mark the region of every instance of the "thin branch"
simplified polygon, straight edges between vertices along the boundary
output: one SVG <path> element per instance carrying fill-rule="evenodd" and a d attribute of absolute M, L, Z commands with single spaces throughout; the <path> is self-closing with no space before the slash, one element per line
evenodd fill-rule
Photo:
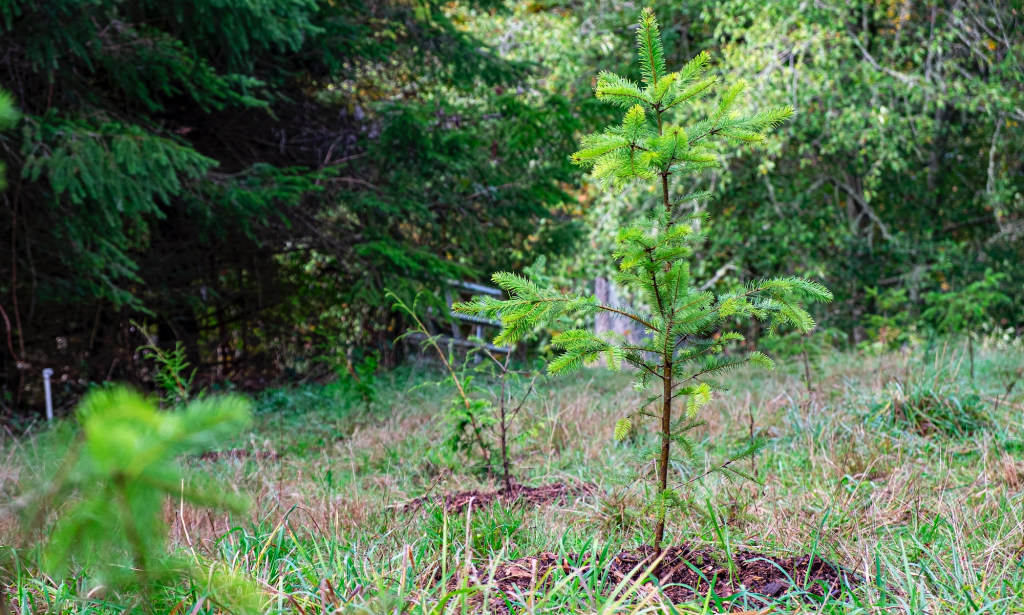
<path fill-rule="evenodd" d="M 471 195 L 467 196 L 464 200 L 470 200 L 475 198 L 489 193 L 489 192 L 506 188 L 514 187 L 520 184 L 520 182 L 512 182 L 496 186 L 489 186 L 483 190 L 477 192 Z"/>
<path fill-rule="evenodd" d="M 344 177 L 336 177 L 329 180 L 331 182 L 343 182 L 352 183 L 356 184 L 363 185 L 379 192 L 382 190 L 373 184 L 364 180 L 356 178 Z"/>
<path fill-rule="evenodd" d="M 6 312 L 0 303 L 0 314 L 3 318 L 6 326 L 7 340 L 8 347 L 13 357 L 20 366 L 24 363 L 15 351 L 13 346 L 12 337 L 12 331 L 10 321 Z"/>
<path fill-rule="evenodd" d="M 992 205 L 995 218 L 1000 230 L 1003 230 L 1001 211 L 995 202 L 995 187 L 996 181 L 995 162 L 998 142 L 1001 130 L 1005 121 L 1005 115 L 1000 114 L 997 119 L 989 154 L 986 189 L 986 197 L 990 205 Z"/>
<path fill-rule="evenodd" d="M 716 369 L 723 369 L 738 366 L 747 362 L 751 359 L 747 358 L 743 360 L 724 366 L 720 366 L 707 369 L 703 369 L 692 375 L 688 378 L 677 383 L 673 388 L 695 379 L 700 383 L 699 377 Z"/>
<path fill-rule="evenodd" d="M 639 317 L 624 311 L 600 304 L 598 304 L 597 308 L 607 311 L 615 313 L 626 317 L 638 323 L 643 325 L 652 331 L 656 330 L 655 326 Z"/>
<path fill-rule="evenodd" d="M 884 238 L 890 241 L 894 239 L 884 224 L 873 211 L 869 204 L 849 185 L 836 178 L 831 178 L 832 182 L 841 188 L 863 208 L 862 214 L 868 216 L 879 228 Z"/>
<path fill-rule="evenodd" d="M 862 44 L 859 39 L 853 32 L 848 33 L 855 44 L 861 51 L 865 60 L 877 70 L 881 71 L 897 79 L 906 85 L 913 87 L 917 87 L 922 85 L 919 78 L 901 73 L 887 68 L 880 65 Z"/>
<path fill-rule="evenodd" d="M 508 422 L 509 426 L 525 403 L 526 400 L 533 391 L 534 385 L 538 375 L 534 375 L 531 381 L 526 393 L 521 400 L 519 404 L 509 417 Z"/>
<path fill-rule="evenodd" d="M 705 291 L 712 287 L 716 283 L 730 270 L 737 271 L 740 269 L 730 262 L 724 265 L 716 271 L 713 277 L 704 284 L 698 289 L 701 292 Z"/>

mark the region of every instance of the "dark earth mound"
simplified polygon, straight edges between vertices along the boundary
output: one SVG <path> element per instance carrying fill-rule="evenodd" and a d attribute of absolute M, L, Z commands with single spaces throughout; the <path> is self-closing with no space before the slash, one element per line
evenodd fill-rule
<path fill-rule="evenodd" d="M 734 573 L 731 577 L 725 556 L 710 549 L 693 549 L 685 546 L 668 548 L 655 576 L 664 596 L 674 603 L 685 603 L 707 593 L 710 585 L 718 596 L 727 598 L 742 590 L 766 597 L 765 603 L 792 590 L 803 590 L 818 596 L 830 595 L 837 598 L 842 588 L 858 584 L 860 579 L 821 558 L 806 555 L 792 558 L 777 558 L 744 550 L 736 552 L 732 557 Z M 633 586 L 632 580 L 643 574 L 654 560 L 651 547 L 641 547 L 622 552 L 600 567 L 594 566 L 590 557 L 573 554 L 560 558 L 548 552 L 498 565 L 494 573 L 492 584 L 513 602 L 539 584 L 550 585 L 553 578 L 548 573 L 558 568 L 565 574 L 577 572 L 583 577 L 596 574 L 605 578 L 604 591 L 610 594 L 619 583 L 628 578 L 627 587 Z M 490 569 L 479 568 L 472 571 L 477 583 L 486 584 Z M 641 596 L 655 589 L 652 579 L 646 579 L 638 588 Z M 493 606 L 503 613 L 506 606 L 500 598 Z"/>
<path fill-rule="evenodd" d="M 425 496 L 414 500 L 405 506 L 405 511 L 415 510 L 432 503 L 442 503 L 449 512 L 460 512 L 469 506 L 476 508 L 486 507 L 497 501 L 508 504 L 525 503 L 536 505 L 555 503 L 565 503 L 572 497 L 589 495 L 596 492 L 596 486 L 590 483 L 571 484 L 555 483 L 538 487 L 531 487 L 513 483 L 510 489 L 483 492 L 474 490 L 446 494 L 439 496 Z"/>

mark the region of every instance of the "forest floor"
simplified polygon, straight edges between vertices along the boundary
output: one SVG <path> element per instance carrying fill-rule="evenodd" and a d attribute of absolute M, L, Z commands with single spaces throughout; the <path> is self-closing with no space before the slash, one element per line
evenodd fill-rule
<path fill-rule="evenodd" d="M 482 505 L 441 506 L 447 494 L 497 492 L 501 482 L 446 441 L 448 390 L 430 370 L 406 368 L 381 376 L 376 402 L 352 401 L 340 385 L 292 387 L 261 394 L 253 430 L 224 450 L 185 460 L 194 471 L 227 482 L 252 499 L 251 511 L 243 517 L 167 502 L 165 515 L 173 547 L 252 576 L 266 592 L 268 612 L 463 613 L 486 611 L 525 613 L 1024 613 L 1024 423 L 1024 380 L 1006 394 L 1024 366 L 1024 349 L 1018 344 L 978 348 L 973 382 L 963 345 L 881 355 L 834 353 L 814 364 L 809 391 L 800 358 L 783 361 L 776 372 L 739 371 L 727 379 L 734 387 L 707 406 L 696 459 L 676 467 L 683 482 L 703 473 L 756 436 L 768 437 L 768 446 L 742 468 L 764 484 L 729 482 L 715 473 L 682 489 L 683 506 L 670 512 L 669 536 L 673 545 L 656 577 L 649 576 L 644 543 L 651 531 L 650 518 L 641 512 L 644 486 L 634 480 L 636 454 L 656 440 L 645 428 L 621 443 L 611 438 L 615 421 L 641 401 L 626 375 L 595 369 L 539 383 L 513 427 L 512 468 L 519 485 L 558 491 L 548 498 L 491 498 Z M 24 560 L 3 574 L 15 612 L 120 612 L 90 593 L 90 579 L 58 584 Z M 32 437 L 5 440 L 0 492 L 6 500 L 32 471 Z M 218 609 L 186 597 L 168 612 L 213 613 Z M 0 546 L 15 534 L 7 500 L 0 521 Z"/>

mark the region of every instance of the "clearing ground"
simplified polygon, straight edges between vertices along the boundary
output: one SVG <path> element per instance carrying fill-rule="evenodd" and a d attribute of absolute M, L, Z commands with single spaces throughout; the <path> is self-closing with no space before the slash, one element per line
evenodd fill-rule
<path fill-rule="evenodd" d="M 809 392 L 800 360 L 788 360 L 776 373 L 739 372 L 730 379 L 735 389 L 717 397 L 700 437 L 699 456 L 679 471 L 694 478 L 756 434 L 768 437 L 770 445 L 744 468 L 764 484 L 728 483 L 716 474 L 688 485 L 683 509 L 672 514 L 669 537 L 680 549 L 668 551 L 656 578 L 642 574 L 651 562 L 642 547 L 650 522 L 640 511 L 643 485 L 633 480 L 636 453 L 655 440 L 644 429 L 622 443 L 611 438 L 616 419 L 641 401 L 629 386 L 629 375 L 593 369 L 570 379 L 547 380 L 527 403 L 514 430 L 513 469 L 520 485 L 556 491 L 552 497 L 492 498 L 482 505 L 441 506 L 447 494 L 497 492 L 501 484 L 444 441 L 445 387 L 428 383 L 433 374 L 425 365 L 384 375 L 377 402 L 350 401 L 337 386 L 308 385 L 268 392 L 259 397 L 256 427 L 229 448 L 186 460 L 195 473 L 224 480 L 252 498 L 251 512 L 242 518 L 167 502 L 166 517 L 174 547 L 252 575 L 267 593 L 269 612 L 431 612 L 446 591 L 476 585 L 480 591 L 460 594 L 446 608 L 503 612 L 669 612 L 672 601 L 680 612 L 754 611 L 776 604 L 776 612 L 876 612 L 937 613 L 1024 612 L 1022 494 L 1024 483 L 1023 383 L 1005 394 L 1024 364 L 1022 348 L 992 343 L 978 351 L 975 383 L 970 380 L 962 346 L 947 345 L 883 355 L 834 354 L 815 367 Z M 117 612 L 89 578 L 74 584 L 52 582 L 27 561 L 3 573 L 14 612 Z M 34 473 L 35 439 L 32 434 L 3 442 L 1 544 L 17 544 L 12 502 Z M 216 612 L 182 593 L 177 611 Z"/>

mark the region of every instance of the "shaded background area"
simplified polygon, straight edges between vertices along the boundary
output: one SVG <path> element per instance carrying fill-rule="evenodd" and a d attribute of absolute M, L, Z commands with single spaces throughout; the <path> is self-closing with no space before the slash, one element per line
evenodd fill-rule
<path fill-rule="evenodd" d="M 564 286 L 589 290 L 615 267 L 604 255 L 621 223 L 648 208 L 645 193 L 601 194 L 567 161 L 579 134 L 607 121 L 613 109 L 595 103 L 590 88 L 600 67 L 628 74 L 635 6 L 587 0 L 579 3 L 234 1 L 149 2 L 0 0 L 0 88 L 12 95 L 23 119 L 0 135 L 6 178 L 0 221 L 0 304 L 6 317 L 0 372 L 4 417 L 31 417 L 42 403 L 40 371 L 56 368 L 58 405 L 69 404 L 92 383 L 119 379 L 145 385 L 152 374 L 131 321 L 145 322 L 162 347 L 182 341 L 201 381 L 216 388 L 261 388 L 271 382 L 327 378 L 372 355 L 383 370 L 401 363 L 404 321 L 384 297 L 385 287 L 408 297 L 424 289 L 438 314 L 444 310 L 443 288 L 449 279 L 485 281 L 494 270 L 520 270 L 546 255 L 546 272 Z M 795 273 L 821 281 L 837 294 L 812 345 L 885 349 L 914 344 L 936 332 L 1018 337 L 1024 324 L 1024 199 L 1021 195 L 1021 11 L 1008 3 L 915 2 L 771 3 L 719 0 L 654 5 L 663 22 L 669 63 L 676 66 L 707 49 L 724 82 L 752 73 L 747 106 L 793 104 L 797 115 L 758 153 L 731 156 L 726 169 L 697 181 L 716 198 L 697 205 L 710 213 L 699 283 L 720 292 L 759 277 Z M 804 352 L 794 340 L 760 340 L 756 327 L 747 338 L 773 352 Z M 545 353 L 545 332 L 538 332 L 533 351 Z"/>

